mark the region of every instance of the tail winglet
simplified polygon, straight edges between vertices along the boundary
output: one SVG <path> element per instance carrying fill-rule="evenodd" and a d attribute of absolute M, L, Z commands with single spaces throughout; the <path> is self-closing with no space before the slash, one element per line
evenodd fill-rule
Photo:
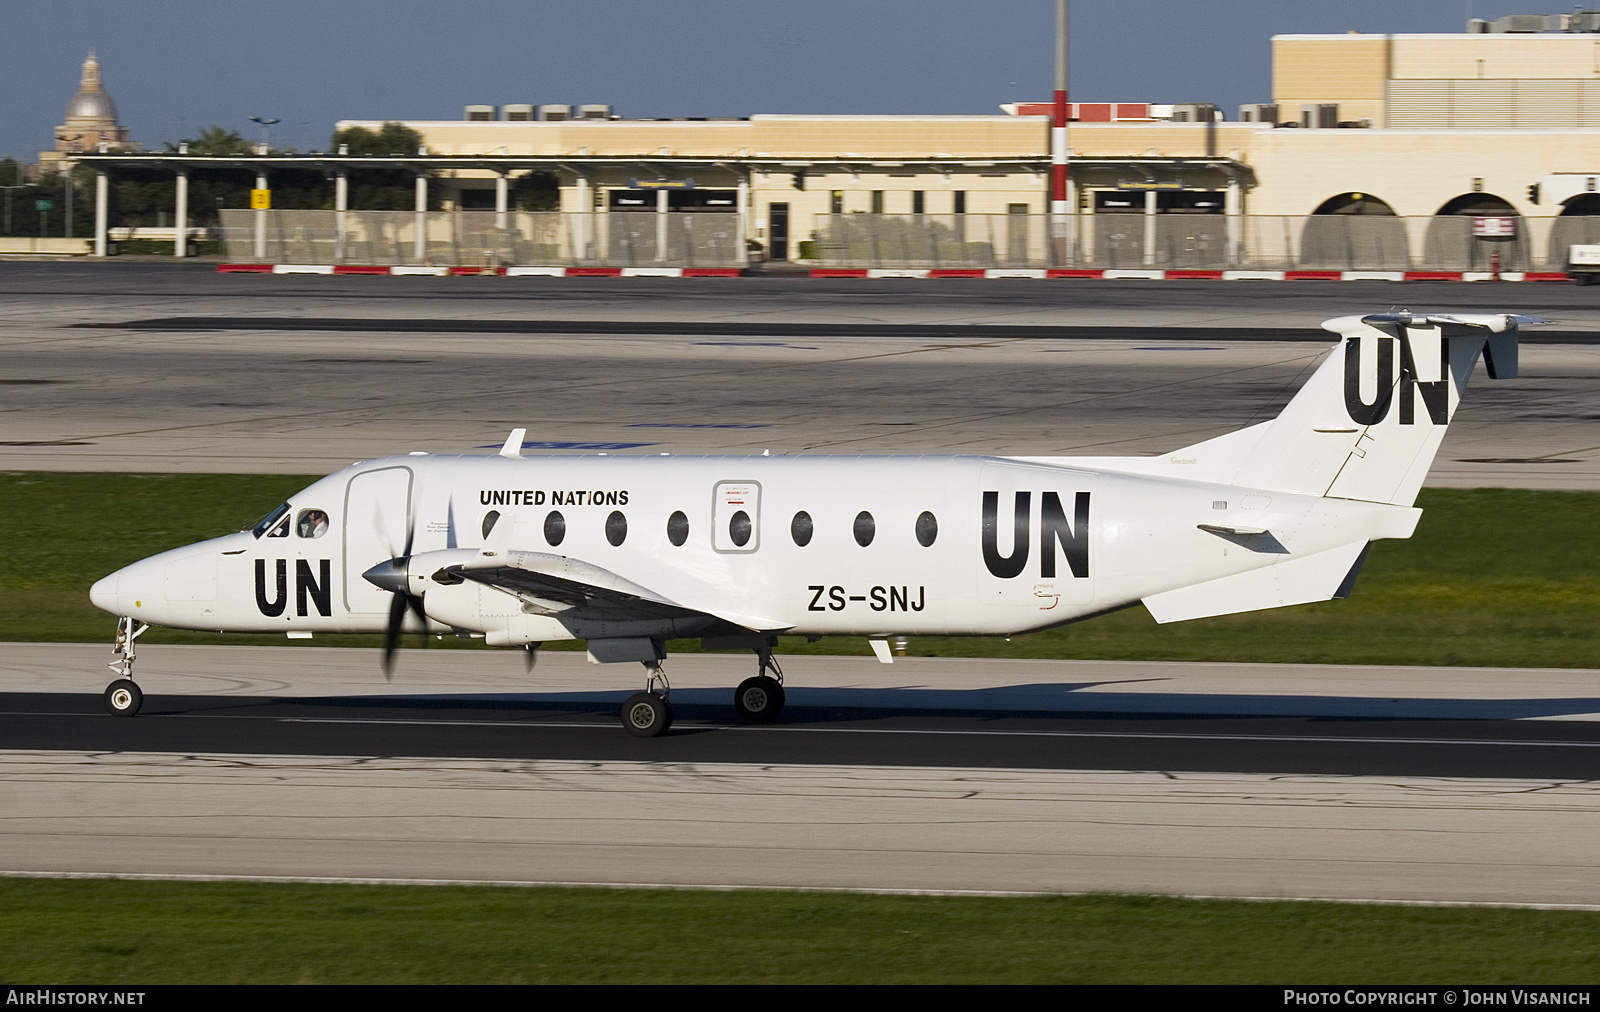
<path fill-rule="evenodd" d="M 1510 314 L 1442 314 L 1416 315 L 1403 311 L 1397 313 L 1373 314 L 1362 317 L 1361 322 L 1368 325 L 1391 324 L 1403 328 L 1452 326 L 1484 329 L 1487 338 L 1482 354 L 1490 379 L 1509 379 L 1518 377 L 1517 334 L 1519 326 L 1527 324 L 1547 324 L 1554 321 L 1540 317 Z M 1340 334 L 1331 325 L 1342 321 L 1334 320 L 1324 324 L 1324 328 Z"/>

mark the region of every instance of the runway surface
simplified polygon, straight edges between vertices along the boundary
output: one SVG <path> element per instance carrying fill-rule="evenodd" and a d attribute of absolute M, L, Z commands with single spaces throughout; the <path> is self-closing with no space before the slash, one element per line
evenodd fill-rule
<path fill-rule="evenodd" d="M 747 728 L 733 722 L 729 686 L 751 666 L 745 657 L 695 654 L 674 659 L 676 726 L 666 739 L 632 740 L 616 724 L 616 706 L 639 676 L 626 665 L 588 666 L 579 654 L 547 653 L 531 678 L 506 654 L 438 650 L 405 654 L 394 685 L 382 684 L 366 651 L 310 647 L 150 647 L 141 653 L 147 709 L 129 721 L 99 711 L 104 650 L 85 645 L 3 644 L 0 662 L 0 871 L 1021 891 L 1133 890 L 1197 894 L 1560 903 L 1600 903 L 1593 847 L 1600 752 L 1596 672 L 1098 662 L 992 661 L 794 657 L 788 663 L 791 705 L 778 726 Z"/>
<path fill-rule="evenodd" d="M 643 687 L 637 665 L 588 665 L 582 653 L 547 651 L 531 675 L 511 651 L 407 651 L 393 684 L 377 676 L 373 652 L 338 648 L 151 646 L 142 650 L 137 674 L 148 699 L 139 718 L 113 721 L 101 709 L 105 650 L 86 644 L 0 644 L 0 739 L 19 748 L 345 755 L 762 763 L 804 763 L 991 768 L 1122 769 L 1378 775 L 1600 777 L 1600 682 L 1592 671 L 1553 669 L 1450 669 L 1127 662 L 997 661 L 906 657 L 889 666 L 858 657 L 797 656 L 787 659 L 789 706 L 776 726 L 743 726 L 732 710 L 732 687 L 755 669 L 744 655 L 679 655 L 668 664 L 677 722 L 664 739 L 636 740 L 622 732 L 616 716 L 624 698 Z"/>
<path fill-rule="evenodd" d="M 0 407 L 0 466 L 8 469 L 321 473 L 392 451 L 475 452 L 519 425 L 550 452 L 1155 454 L 1273 416 L 1331 342 L 1315 329 L 1324 318 L 1406 304 L 1412 309 L 1513 310 L 1553 316 L 1557 325 L 1526 346 L 1519 381 L 1476 381 L 1428 479 L 1431 485 L 1600 488 L 1600 418 L 1592 404 L 1600 367 L 1600 297 L 1572 285 L 1354 284 L 889 281 L 271 277 L 216 275 L 203 265 L 0 263 L 0 351 L 8 365 Z"/>

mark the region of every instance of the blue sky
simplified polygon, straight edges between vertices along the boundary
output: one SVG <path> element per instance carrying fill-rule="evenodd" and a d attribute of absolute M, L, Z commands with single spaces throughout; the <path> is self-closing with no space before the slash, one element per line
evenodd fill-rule
<path fill-rule="evenodd" d="M 0 154 L 31 159 L 51 141 L 88 49 L 98 50 L 110 90 L 135 140 L 154 147 L 215 123 L 257 137 L 250 115 L 278 117 L 273 143 L 321 148 L 336 120 L 346 118 L 457 119 L 466 103 L 609 103 L 624 116 L 741 116 L 756 113 L 993 113 L 1002 102 L 1049 97 L 1054 0 L 708 0 L 575 2 L 411 0 L 286 0 L 250 5 L 219 0 L 62 0 L 8 6 L 0 39 Z M 1120 0 L 1078 0 L 1073 4 L 1072 91 L 1078 99 L 1169 102 L 1213 101 L 1226 108 L 1270 98 L 1269 36 L 1283 32 L 1461 32 L 1467 16 L 1557 12 L 1528 3 L 1501 8 L 1483 0 Z"/>

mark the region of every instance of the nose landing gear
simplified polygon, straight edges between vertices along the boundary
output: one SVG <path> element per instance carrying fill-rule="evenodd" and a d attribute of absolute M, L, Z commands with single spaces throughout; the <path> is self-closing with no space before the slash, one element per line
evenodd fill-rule
<path fill-rule="evenodd" d="M 113 657 L 108 666 L 116 678 L 105 690 L 103 699 L 107 712 L 114 716 L 131 717 L 138 713 L 142 705 L 142 692 L 131 677 L 136 654 L 135 641 L 149 626 L 131 617 L 119 618 L 113 649 Z"/>
<path fill-rule="evenodd" d="M 742 681 L 734 692 L 734 705 L 739 718 L 746 723 L 770 723 L 776 721 L 785 706 L 785 695 L 782 683 L 783 676 L 781 668 L 772 654 L 772 645 L 769 643 L 758 649 L 758 675 Z"/>

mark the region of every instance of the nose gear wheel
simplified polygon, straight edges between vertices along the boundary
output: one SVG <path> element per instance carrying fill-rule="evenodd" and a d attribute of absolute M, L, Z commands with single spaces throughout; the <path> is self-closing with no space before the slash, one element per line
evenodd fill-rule
<path fill-rule="evenodd" d="M 138 713 L 142 705 L 142 693 L 132 678 L 133 668 L 136 657 L 135 640 L 150 627 L 131 617 L 119 617 L 113 648 L 113 657 L 108 666 L 116 677 L 104 691 L 103 702 L 108 712 L 114 716 L 131 717 Z"/>
<path fill-rule="evenodd" d="M 114 716 L 131 717 L 138 713 L 142 705 L 142 692 L 132 680 L 120 679 L 111 683 L 104 692 L 103 699 L 107 712 Z"/>

